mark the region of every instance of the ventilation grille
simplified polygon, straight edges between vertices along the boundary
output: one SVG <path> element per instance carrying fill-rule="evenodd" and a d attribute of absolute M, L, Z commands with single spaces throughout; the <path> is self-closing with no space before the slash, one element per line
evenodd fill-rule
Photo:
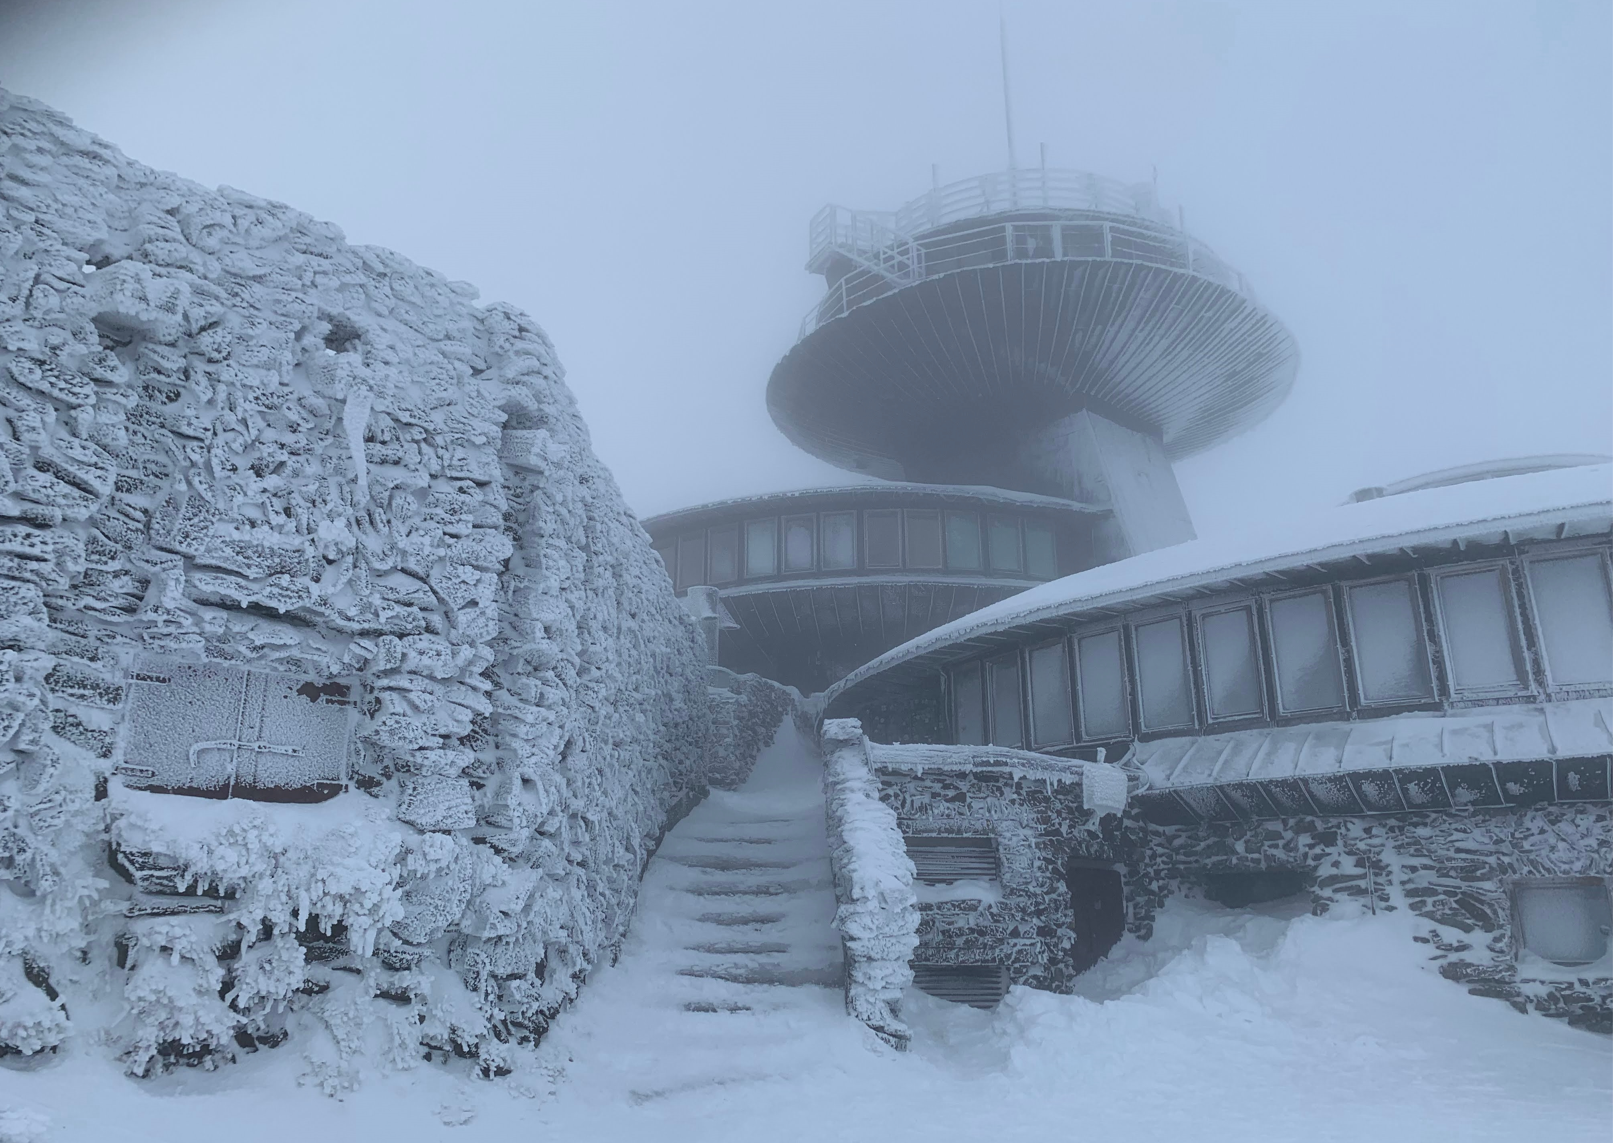
<path fill-rule="evenodd" d="M 1007 992 L 1009 981 L 1006 967 L 997 965 L 943 965 L 913 964 L 914 984 L 921 990 L 940 999 L 984 1009 L 994 1008 Z"/>
<path fill-rule="evenodd" d="M 925 884 L 943 884 L 961 880 L 997 881 L 999 874 L 996 847 L 993 837 L 944 836 L 940 837 L 905 837 L 907 853 L 914 864 L 916 879 Z"/>

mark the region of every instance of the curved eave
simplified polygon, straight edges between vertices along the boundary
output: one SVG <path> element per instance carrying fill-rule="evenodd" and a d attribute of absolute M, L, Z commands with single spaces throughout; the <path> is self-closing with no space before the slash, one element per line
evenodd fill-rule
<path fill-rule="evenodd" d="M 1159 604 L 1201 597 L 1231 589 L 1263 587 L 1282 582 L 1285 573 L 1328 574 L 1349 569 L 1366 572 L 1377 558 L 1437 554 L 1456 545 L 1510 543 L 1609 535 L 1613 508 L 1608 491 L 1607 467 L 1508 477 L 1507 482 L 1532 482 L 1531 487 L 1580 489 L 1585 498 L 1551 507 L 1521 505 L 1516 512 L 1479 513 L 1452 522 L 1394 525 L 1403 501 L 1423 496 L 1461 505 L 1494 490 L 1481 485 L 1462 485 L 1327 510 L 1328 516 L 1356 514 L 1352 521 L 1384 511 L 1389 523 L 1377 529 L 1341 529 L 1343 534 L 1331 541 L 1308 543 L 1303 539 L 1277 552 L 1250 551 L 1247 558 L 1215 558 L 1239 551 L 1239 542 L 1200 540 L 1135 557 L 1044 584 L 1026 598 L 929 632 L 855 670 L 826 692 L 826 706 L 854 689 L 900 687 L 916 676 L 982 650 L 1015 643 L 1041 633 L 1063 633 L 1085 623 Z M 1197 567 L 1193 560 L 1202 554 L 1207 558 Z"/>
<path fill-rule="evenodd" d="M 783 514 L 862 505 L 872 501 L 909 501 L 918 504 L 1048 512 L 1071 515 L 1103 515 L 1111 510 L 1108 505 L 1085 503 L 1064 498 L 975 485 L 940 485 L 905 482 L 882 482 L 878 484 L 853 484 L 756 495 L 706 503 L 651 516 L 640 522 L 646 531 L 654 532 L 669 528 L 711 524 L 754 514 Z"/>
<path fill-rule="evenodd" d="M 1170 456 L 1181 457 L 1216 445 L 1263 419 L 1286 397 L 1298 368 L 1299 350 L 1292 336 L 1265 308 L 1227 286 L 1184 270 L 1111 258 L 1011 262 L 952 271 L 877 296 L 810 332 L 774 367 L 766 394 L 774 423 L 797 445 L 845 468 L 880 472 L 901 464 L 959 414 L 1003 419 L 1005 428 L 1027 430 L 1085 406 L 1099 409 L 1121 421 L 1160 433 Z"/>

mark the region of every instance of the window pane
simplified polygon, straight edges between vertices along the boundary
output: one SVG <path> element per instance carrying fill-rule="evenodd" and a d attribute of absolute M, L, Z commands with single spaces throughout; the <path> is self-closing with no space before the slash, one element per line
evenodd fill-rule
<path fill-rule="evenodd" d="M 1082 729 L 1083 738 L 1090 739 L 1126 736 L 1130 730 L 1125 693 L 1125 672 L 1119 630 L 1082 637 L 1077 640 Z"/>
<path fill-rule="evenodd" d="M 1534 561 L 1528 565 L 1534 603 L 1545 652 L 1549 677 L 1554 685 L 1611 682 L 1611 617 L 1609 589 L 1600 557 L 1593 553 L 1566 558 Z"/>
<path fill-rule="evenodd" d="M 1041 579 L 1053 579 L 1058 577 L 1057 555 L 1053 528 L 1046 523 L 1027 521 L 1024 526 L 1025 559 L 1027 572 L 1031 577 Z"/>
<path fill-rule="evenodd" d="M 746 574 L 750 576 L 773 575 L 777 570 L 776 534 L 777 530 L 775 519 L 750 521 L 746 525 Z"/>
<path fill-rule="evenodd" d="M 865 560 L 868 567 L 901 567 L 900 534 L 900 517 L 897 509 L 865 511 L 864 515 L 865 525 Z"/>
<path fill-rule="evenodd" d="M 855 512 L 825 514 L 820 517 L 822 566 L 826 569 L 851 569 L 856 567 L 855 530 Z"/>
<path fill-rule="evenodd" d="M 962 513 L 948 512 L 945 519 L 946 531 L 946 560 L 948 569 L 979 570 L 982 566 L 981 540 L 978 517 L 973 513 Z"/>
<path fill-rule="evenodd" d="M 982 684 L 982 672 L 980 663 L 971 663 L 954 670 L 952 676 L 954 707 L 956 730 L 955 739 L 958 744 L 986 745 L 986 731 Z"/>
<path fill-rule="evenodd" d="M 1019 543 L 1019 530 L 1017 521 L 1010 519 L 991 519 L 988 529 L 988 550 L 990 565 L 993 570 L 1019 572 L 1022 568 Z"/>
<path fill-rule="evenodd" d="M 1064 644 L 1058 643 L 1032 650 L 1029 655 L 1032 717 L 1032 742 L 1037 746 L 1070 743 L 1073 739 L 1073 726 L 1068 668 Z"/>
<path fill-rule="evenodd" d="M 906 510 L 905 517 L 907 556 L 907 566 L 915 568 L 938 568 L 942 566 L 940 518 L 936 511 L 926 510 Z"/>
<path fill-rule="evenodd" d="M 705 583 L 706 579 L 705 556 L 706 552 L 705 535 L 700 534 L 681 536 L 679 540 L 678 571 L 676 585 L 678 590 Z"/>
<path fill-rule="evenodd" d="M 1595 884 L 1521 885 L 1515 886 L 1515 907 L 1523 945 L 1529 952 L 1548 960 L 1567 965 L 1583 964 L 1600 960 L 1608 950 L 1608 901 L 1604 887 Z"/>
<path fill-rule="evenodd" d="M 1410 580 L 1395 581 L 1346 587 L 1352 630 L 1352 643 L 1362 700 L 1367 703 L 1432 700 L 1434 695 L 1428 668 L 1424 636 Z"/>
<path fill-rule="evenodd" d="M 708 532 L 710 583 L 715 584 L 729 583 L 738 578 L 738 531 L 736 527 L 713 528 Z"/>
<path fill-rule="evenodd" d="M 1343 687 L 1337 641 L 1326 590 L 1271 601 L 1270 607 L 1279 707 L 1285 713 L 1333 708 L 1343 705 Z"/>
<path fill-rule="evenodd" d="M 814 564 L 814 518 L 810 516 L 787 517 L 784 522 L 784 571 L 812 570 Z"/>
<path fill-rule="evenodd" d="M 1207 705 L 1212 718 L 1227 718 L 1262 714 L 1263 707 L 1257 649 L 1251 610 L 1243 607 L 1204 615 L 1200 621 L 1204 660 Z"/>
<path fill-rule="evenodd" d="M 1010 659 L 989 664 L 989 673 L 992 716 L 992 745 L 1018 748 L 1023 745 L 1020 699 L 1020 678 L 1017 661 Z"/>
<path fill-rule="evenodd" d="M 1140 703 L 1144 728 L 1148 730 L 1193 726 L 1190 683 L 1182 623 L 1179 618 L 1173 618 L 1140 626 L 1135 629 L 1135 642 L 1138 662 Z"/>
<path fill-rule="evenodd" d="M 1504 569 L 1492 568 L 1481 571 L 1441 576 L 1437 579 L 1448 663 L 1454 686 L 1460 690 L 1516 687 L 1524 682 L 1507 591 L 1502 578 Z"/>

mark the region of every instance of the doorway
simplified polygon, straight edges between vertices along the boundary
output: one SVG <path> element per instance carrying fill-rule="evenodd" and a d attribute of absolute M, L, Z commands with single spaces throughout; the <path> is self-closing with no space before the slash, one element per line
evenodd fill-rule
<path fill-rule="evenodd" d="M 1066 878 L 1072 904 L 1075 941 L 1072 951 L 1073 971 L 1078 975 L 1090 969 L 1107 955 L 1124 933 L 1125 923 L 1123 884 L 1120 871 L 1108 865 L 1072 858 L 1067 867 Z"/>

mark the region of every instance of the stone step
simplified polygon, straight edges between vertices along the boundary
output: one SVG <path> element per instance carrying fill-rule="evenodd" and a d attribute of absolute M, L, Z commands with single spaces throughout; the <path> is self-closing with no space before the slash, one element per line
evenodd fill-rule
<path fill-rule="evenodd" d="M 683 1009 L 690 1012 L 709 1013 L 728 1013 L 749 1012 L 754 1010 L 751 1005 L 735 1002 L 701 1001 L 691 1001 L 683 1004 Z"/>
<path fill-rule="evenodd" d="M 699 923 L 729 926 L 755 925 L 762 926 L 776 924 L 784 920 L 786 915 L 782 913 L 768 913 L 752 912 L 750 913 L 704 913 L 694 919 Z"/>
<path fill-rule="evenodd" d="M 670 855 L 665 859 L 673 863 L 695 869 L 729 872 L 788 869 L 814 860 L 807 858 L 795 861 L 785 860 L 766 860 L 740 855 L 709 854 L 680 856 Z"/>
<path fill-rule="evenodd" d="M 698 896 L 786 896 L 830 889 L 830 882 L 818 880 L 801 880 L 788 882 L 763 882 L 753 883 L 719 882 L 676 888 L 675 891 Z"/>
<path fill-rule="evenodd" d="M 684 967 L 678 970 L 680 976 L 714 979 L 742 985 L 769 985 L 793 987 L 813 986 L 839 989 L 843 983 L 843 969 L 839 965 L 814 968 L 789 968 L 774 964 L 724 964 L 724 965 Z"/>
<path fill-rule="evenodd" d="M 787 953 L 791 951 L 792 946 L 783 942 L 755 941 L 721 941 L 685 946 L 690 951 L 718 954 L 735 955 L 754 955 Z"/>

